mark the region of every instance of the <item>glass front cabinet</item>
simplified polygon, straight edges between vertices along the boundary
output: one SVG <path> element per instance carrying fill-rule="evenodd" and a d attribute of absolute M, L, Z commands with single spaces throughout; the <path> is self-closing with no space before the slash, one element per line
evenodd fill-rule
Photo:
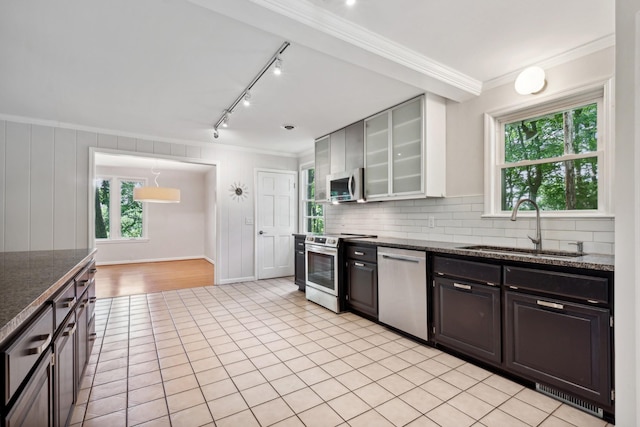
<path fill-rule="evenodd" d="M 424 197 L 442 197 L 445 193 L 445 155 L 446 151 L 445 130 L 445 99 L 434 95 L 425 94 L 375 115 L 365 120 L 365 192 L 367 200 L 406 199 Z"/>

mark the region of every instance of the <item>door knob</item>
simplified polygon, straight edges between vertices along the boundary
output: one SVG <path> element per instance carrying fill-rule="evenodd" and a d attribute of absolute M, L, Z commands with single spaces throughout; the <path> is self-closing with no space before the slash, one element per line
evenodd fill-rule
<path fill-rule="evenodd" d="M 260 230 L 258 234 L 261 235 L 265 234 L 264 233 L 264 231 Z"/>

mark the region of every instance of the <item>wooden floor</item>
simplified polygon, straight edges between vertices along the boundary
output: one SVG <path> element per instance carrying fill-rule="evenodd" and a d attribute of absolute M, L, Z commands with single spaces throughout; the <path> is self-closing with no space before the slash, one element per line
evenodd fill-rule
<path fill-rule="evenodd" d="M 132 295 L 203 286 L 214 285 L 214 265 L 203 259 L 195 259 L 192 260 L 144 263 L 111 265 L 99 266 L 96 276 L 96 297 L 103 298 Z"/>

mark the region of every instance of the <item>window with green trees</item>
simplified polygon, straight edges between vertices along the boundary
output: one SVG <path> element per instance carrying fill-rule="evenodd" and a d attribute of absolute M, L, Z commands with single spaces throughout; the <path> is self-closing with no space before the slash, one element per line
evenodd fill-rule
<path fill-rule="evenodd" d="M 580 211 L 599 210 L 598 198 L 600 157 L 598 135 L 599 102 L 590 101 L 529 117 L 510 118 L 501 122 L 502 142 L 502 162 L 498 162 L 500 185 L 500 204 L 502 212 L 512 210 L 519 199 L 528 198 L 535 200 L 543 211 Z M 534 209 L 531 205 L 524 204 L 521 209 Z"/>
<path fill-rule="evenodd" d="M 134 201 L 133 196 L 133 189 L 144 185 L 145 181 L 141 179 L 127 179 L 112 177 L 102 177 L 96 179 L 95 202 L 95 239 L 135 239 L 144 237 L 144 210 L 142 202 Z M 115 191 L 117 197 L 113 197 Z"/>
<path fill-rule="evenodd" d="M 302 169 L 302 183 L 301 187 L 302 193 L 301 197 L 303 209 L 303 228 L 302 232 L 306 232 L 318 234 L 323 234 L 324 230 L 324 214 L 323 205 L 315 202 L 315 169 L 313 168 Z"/>

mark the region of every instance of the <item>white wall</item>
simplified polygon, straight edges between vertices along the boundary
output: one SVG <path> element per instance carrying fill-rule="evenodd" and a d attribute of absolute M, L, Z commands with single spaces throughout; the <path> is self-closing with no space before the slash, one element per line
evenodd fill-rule
<path fill-rule="evenodd" d="M 204 256 L 212 262 L 216 257 L 216 205 L 217 195 L 216 191 L 217 181 L 216 177 L 217 171 L 217 167 L 214 166 L 205 176 L 205 193 L 204 197 L 205 209 L 204 245 Z"/>
<path fill-rule="evenodd" d="M 95 242 L 98 249 L 96 260 L 98 264 L 180 259 L 199 258 L 205 255 L 205 237 L 207 233 L 205 197 L 207 190 L 204 173 L 172 170 L 163 170 L 159 178 L 160 185 L 181 189 L 181 202 L 176 204 L 145 203 L 145 207 L 147 239 L 143 241 Z M 154 177 L 149 169 L 122 167 L 96 167 L 96 176 L 107 176 L 141 178 L 146 178 L 149 185 L 154 185 Z"/>
<path fill-rule="evenodd" d="M 180 160 L 197 159 L 217 164 L 219 169 L 218 197 L 220 244 L 215 260 L 217 275 L 220 282 L 242 281 L 254 277 L 254 254 L 255 234 L 252 226 L 245 223 L 245 217 L 254 217 L 254 168 L 296 170 L 297 158 L 245 151 L 213 142 L 209 145 L 189 145 L 122 136 L 36 124 L 36 120 L 19 122 L 0 120 L 0 172 L 0 250 L 6 251 L 84 248 L 88 246 L 89 146 L 136 153 L 155 154 Z M 249 198 L 242 202 L 231 201 L 228 190 L 235 181 L 249 187 Z"/>
<path fill-rule="evenodd" d="M 638 289 L 640 278 L 640 110 L 640 2 L 636 0 L 616 0 L 616 130 L 617 141 L 615 167 L 617 177 L 615 198 L 616 216 L 615 238 L 616 242 L 615 289 L 614 302 L 615 306 L 616 426 L 640 426 L 640 371 L 639 367 L 640 341 L 640 318 L 637 314 L 640 310 L 640 293 Z"/>
<path fill-rule="evenodd" d="M 535 230 L 534 221 L 522 218 L 513 223 L 507 218 L 481 218 L 484 211 L 484 114 L 535 100 L 541 102 L 569 90 L 597 82 L 603 82 L 612 77 L 614 72 L 614 48 L 609 48 L 547 70 L 547 87 L 541 95 L 524 97 L 516 93 L 511 83 L 487 90 L 480 96 L 464 103 L 447 102 L 447 143 L 446 178 L 447 198 L 374 203 L 355 205 L 326 205 L 326 225 L 328 233 L 347 232 L 361 232 L 387 236 L 478 244 L 508 245 L 528 248 L 532 245 L 527 236 Z M 548 249 L 576 250 L 567 243 L 584 240 L 586 252 L 610 254 L 614 253 L 614 219 L 572 219 L 542 219 L 543 246 Z M 435 228 L 428 228 L 428 216 L 434 216 Z"/>

